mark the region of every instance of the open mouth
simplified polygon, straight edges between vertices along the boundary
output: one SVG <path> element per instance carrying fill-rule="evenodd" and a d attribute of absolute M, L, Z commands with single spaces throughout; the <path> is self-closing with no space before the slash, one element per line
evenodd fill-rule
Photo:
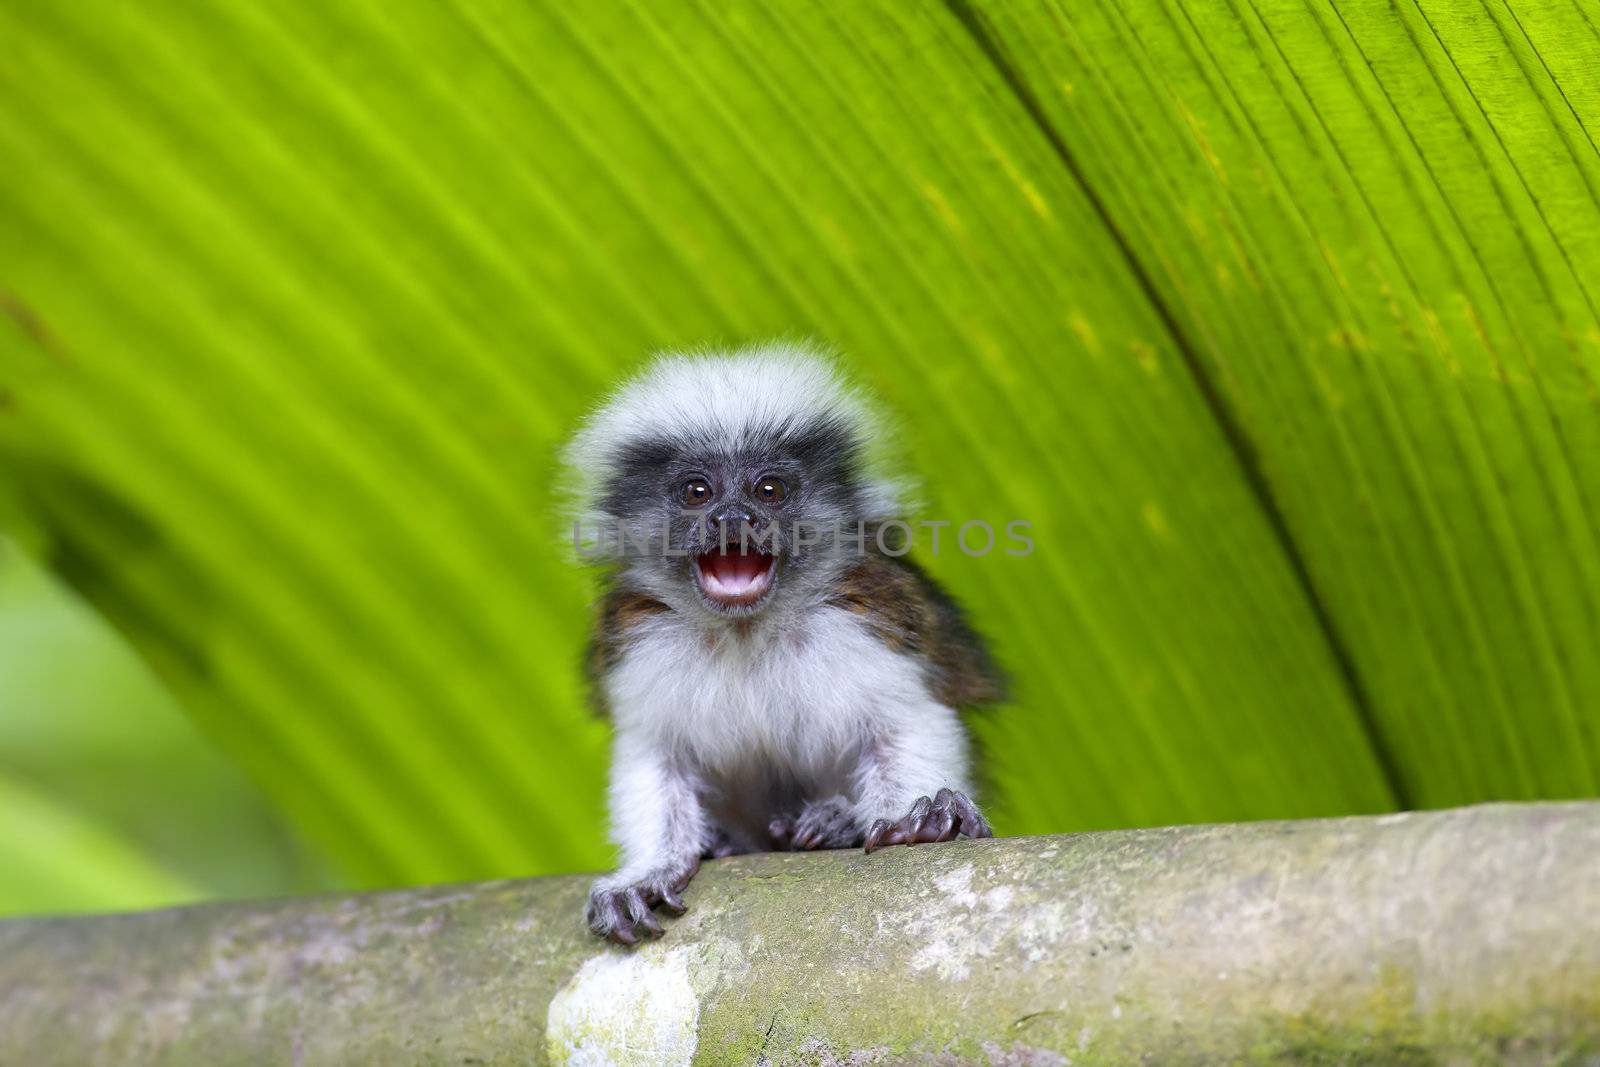
<path fill-rule="evenodd" d="M 745 550 L 738 546 L 729 546 L 726 551 L 715 551 L 702 554 L 695 558 L 694 573 L 700 591 L 713 605 L 724 608 L 748 607 L 759 602 L 773 585 L 777 561 L 775 556 L 754 550 Z"/>

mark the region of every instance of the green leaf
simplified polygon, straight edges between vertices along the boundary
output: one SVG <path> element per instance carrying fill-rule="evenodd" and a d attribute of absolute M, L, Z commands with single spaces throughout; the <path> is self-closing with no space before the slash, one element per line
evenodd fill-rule
<path fill-rule="evenodd" d="M 326 884 L 293 846 L 290 833 L 233 765 L 205 741 L 145 668 L 86 607 L 55 585 L 0 537 L 0 776 L 12 789 L 42 795 L 105 838 L 115 838 L 121 851 L 140 854 L 192 887 L 191 894 L 238 896 L 311 889 Z M 12 884 L 57 869 L 57 860 L 31 852 L 0 856 L 0 914 Z M 0 834 L 8 842 L 25 833 L 31 850 L 42 830 L 21 825 L 31 807 L 0 815 L 14 824 Z M 101 888 L 100 906 L 117 906 L 119 899 L 112 883 Z M 30 871 L 26 864 L 43 861 L 44 869 Z M 49 908 L 48 897 L 35 902 Z"/>
<path fill-rule="evenodd" d="M 969 22 L 1059 152 L 1095 195 L 1233 429 L 1260 458 L 1265 493 L 1279 510 L 1315 593 L 1354 663 L 1376 737 L 1406 803 L 1443 806 L 1487 799 L 1591 795 L 1597 790 L 1600 614 L 1600 435 L 1595 288 L 1600 275 L 1600 158 L 1591 134 L 1600 118 L 1600 35 L 1582 4 L 1514 2 L 1224 6 L 1163 3 L 986 7 Z"/>
<path fill-rule="evenodd" d="M 197 888 L 128 844 L 112 829 L 0 775 L 0 863 L 7 873 L 0 881 L 0 913 L 60 913 L 148 908 L 186 902 L 201 895 Z"/>
<path fill-rule="evenodd" d="M 1033 555 L 921 555 L 971 608 L 1018 680 L 1016 703 L 979 721 L 1007 831 L 1334 813 L 1507 796 L 1592 792 L 1596 706 L 1593 369 L 1600 337 L 1583 279 L 1596 277 L 1594 30 L 1577 7 L 1338 5 L 795 3 L 235 3 L 19 3 L 0 9 L 0 310 L 0 469 L 51 540 L 54 566 L 134 640 L 211 735 L 350 876 L 366 883 L 599 866 L 604 726 L 584 712 L 576 668 L 588 589 L 564 556 L 553 502 L 555 449 L 585 408 L 656 347 L 807 333 L 838 345 L 850 370 L 898 412 L 932 519 L 1031 522 Z"/>

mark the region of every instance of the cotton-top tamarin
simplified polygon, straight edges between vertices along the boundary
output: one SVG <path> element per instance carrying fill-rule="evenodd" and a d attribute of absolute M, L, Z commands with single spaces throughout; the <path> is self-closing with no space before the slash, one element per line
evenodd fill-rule
<path fill-rule="evenodd" d="M 615 724 L 609 810 L 622 867 L 593 884 L 586 917 L 595 933 L 625 945 L 663 932 L 654 910 L 682 914 L 682 892 L 704 858 L 770 849 L 828 849 L 988 837 L 991 829 L 973 802 L 968 739 L 956 709 L 1000 698 L 1002 685 L 994 664 L 954 603 L 882 533 L 884 521 L 900 518 L 898 485 L 875 462 L 885 431 L 881 420 L 815 348 L 773 343 L 736 352 L 663 355 L 620 389 L 583 426 L 566 452 L 579 504 L 580 551 L 608 566 L 588 661 L 596 702 Z"/>

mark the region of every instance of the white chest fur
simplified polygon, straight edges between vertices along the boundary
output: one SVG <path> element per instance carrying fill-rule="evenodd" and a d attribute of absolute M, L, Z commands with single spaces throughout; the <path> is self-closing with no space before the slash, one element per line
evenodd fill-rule
<path fill-rule="evenodd" d="M 877 736 L 894 733 L 930 699 L 918 662 L 885 646 L 869 632 L 861 618 L 839 608 L 822 606 L 804 624 L 740 631 L 733 627 L 704 628 L 671 615 L 647 621 L 608 680 L 608 694 L 619 731 L 648 739 L 652 746 L 681 758 L 712 776 L 785 772 L 803 780 L 826 771 Z"/>

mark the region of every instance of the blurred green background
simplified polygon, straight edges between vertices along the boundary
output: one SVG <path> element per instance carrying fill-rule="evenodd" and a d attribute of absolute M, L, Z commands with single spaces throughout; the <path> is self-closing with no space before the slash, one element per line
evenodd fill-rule
<path fill-rule="evenodd" d="M 1203 4 L 1180 2 L 689 2 L 214 3 L 14 0 L 0 12 L 0 578 L 0 910 L 43 911 L 596 868 L 608 862 L 601 813 L 606 729 L 584 710 L 577 669 L 590 581 L 565 560 L 554 484 L 558 443 L 602 393 L 659 347 L 806 335 L 839 347 L 846 369 L 896 412 L 929 516 L 1033 523 L 1032 557 L 923 557 L 969 606 L 1017 679 L 1015 702 L 978 720 L 999 828 L 1008 833 L 1344 813 L 1596 792 L 1600 750 L 1600 327 L 1594 292 L 1600 273 L 1600 18 L 1567 0 Z"/>

